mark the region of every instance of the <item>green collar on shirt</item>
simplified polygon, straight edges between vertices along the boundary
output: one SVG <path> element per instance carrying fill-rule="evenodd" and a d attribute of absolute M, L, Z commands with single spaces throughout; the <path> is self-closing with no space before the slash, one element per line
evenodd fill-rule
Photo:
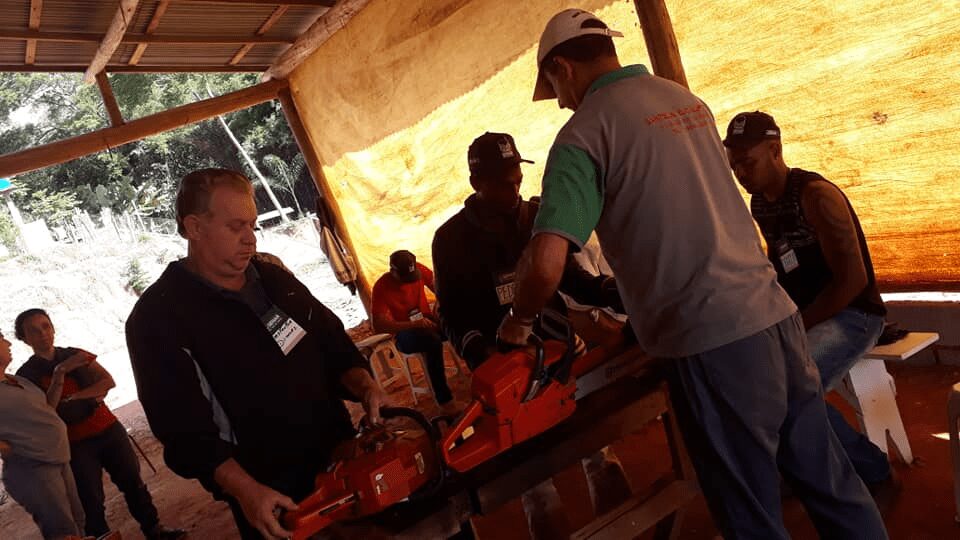
<path fill-rule="evenodd" d="M 641 64 L 624 66 L 617 70 L 606 73 L 595 80 L 588 89 L 586 95 L 590 95 L 601 88 L 608 85 L 626 78 L 650 74 L 646 67 Z"/>

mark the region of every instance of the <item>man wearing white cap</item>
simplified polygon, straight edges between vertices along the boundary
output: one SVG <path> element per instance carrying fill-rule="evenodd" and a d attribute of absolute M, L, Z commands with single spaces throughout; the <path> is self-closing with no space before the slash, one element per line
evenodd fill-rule
<path fill-rule="evenodd" d="M 887 536 L 877 508 L 830 429 L 816 368 L 809 357 L 802 321 L 794 304 L 778 284 L 775 271 L 758 245 L 742 239 L 756 237 L 750 215 L 731 178 L 724 150 L 709 107 L 684 87 L 652 75 L 641 65 L 621 67 L 611 37 L 622 36 L 591 14 L 581 10 L 565 10 L 550 19 L 540 40 L 535 100 L 556 98 L 560 106 L 575 111 L 552 146 L 545 171 L 541 206 L 530 242 L 520 262 L 513 308 L 499 327 L 499 339 L 516 344 L 526 343 L 534 317 L 558 283 L 569 249 L 580 250 L 594 229 L 615 275 L 631 277 L 618 283 L 630 321 L 641 346 L 652 355 L 667 360 L 675 411 L 712 515 L 725 538 L 789 539 L 782 521 L 779 484 L 781 472 L 805 505 L 821 537 L 883 539 Z"/>

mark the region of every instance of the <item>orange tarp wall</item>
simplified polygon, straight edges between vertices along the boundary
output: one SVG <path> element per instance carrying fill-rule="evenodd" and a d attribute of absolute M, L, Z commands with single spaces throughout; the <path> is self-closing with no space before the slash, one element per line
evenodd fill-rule
<path fill-rule="evenodd" d="M 667 0 L 690 85 L 711 107 L 722 131 L 736 111 L 760 109 L 773 113 L 782 129 L 788 165 L 819 171 L 843 188 L 859 213 L 883 288 L 960 289 L 960 190 L 954 189 L 960 170 L 956 157 L 960 150 L 960 78 L 953 72 L 960 59 L 960 1 L 948 0 L 923 6 L 874 0 L 789 0 L 768 4 L 738 0 L 711 3 Z M 558 110 L 554 102 L 532 104 L 536 43 L 545 21 L 565 7 L 585 7 L 627 35 L 616 42 L 623 63 L 649 63 L 632 0 L 610 0 L 516 2 L 512 0 L 375 0 L 295 71 L 290 78 L 294 97 L 344 216 L 365 274 L 372 282 L 387 269 L 387 257 L 394 249 L 408 248 L 429 266 L 433 231 L 460 208 L 470 192 L 465 149 L 475 137 L 487 130 L 512 132 L 523 155 L 538 162 L 525 167 L 524 196 L 538 194 L 543 163 L 553 137 L 571 113 Z"/>

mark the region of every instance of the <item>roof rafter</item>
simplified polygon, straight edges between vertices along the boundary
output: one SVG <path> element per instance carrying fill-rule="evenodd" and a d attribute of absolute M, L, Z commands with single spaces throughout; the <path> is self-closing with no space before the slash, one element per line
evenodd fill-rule
<path fill-rule="evenodd" d="M 31 0 L 29 22 L 29 28 L 32 30 L 39 30 L 42 10 L 43 0 Z M 24 60 L 25 64 L 33 64 L 36 57 L 37 40 L 28 40 L 26 44 L 25 56 Z"/>
<path fill-rule="evenodd" d="M 286 12 L 290 6 L 282 5 L 277 7 L 269 17 L 265 21 L 256 32 L 256 36 L 263 36 Z M 239 63 L 244 56 L 253 48 L 254 44 L 252 43 L 246 43 L 234 54 L 229 63 L 232 65 Z"/>
<path fill-rule="evenodd" d="M 276 6 L 280 5 L 295 6 L 333 7 L 337 0 L 244 0 L 175 0 L 182 3 L 213 3 L 236 4 L 265 5 L 271 5 Z"/>
<path fill-rule="evenodd" d="M 334 34 L 341 29 L 362 9 L 368 4 L 370 0 L 341 0 L 333 7 L 322 14 L 313 25 L 296 40 L 293 45 L 284 52 L 263 75 L 263 80 L 268 80 L 272 78 L 285 78 L 302 62 Z"/>
<path fill-rule="evenodd" d="M 204 35 L 186 35 L 135 33 L 126 34 L 120 38 L 120 43 L 161 44 L 244 44 L 248 43 L 261 44 L 290 44 L 295 42 L 295 37 L 270 37 L 259 35 L 252 36 Z M 0 29 L 0 41 L 25 40 L 71 42 L 101 42 L 102 34 L 84 32 L 49 32 L 30 30 Z"/>
<path fill-rule="evenodd" d="M 144 33 L 148 35 L 153 33 L 159 25 L 160 21 L 170 4 L 170 0 L 161 0 L 157 5 L 153 14 Z M 137 46 L 134 52 L 129 59 L 128 64 L 135 65 L 140 61 L 148 45 L 147 43 L 141 42 Z"/>
<path fill-rule="evenodd" d="M 108 65 L 102 70 L 111 73 L 188 73 L 192 72 L 229 73 L 260 72 L 267 70 L 270 66 L 263 64 L 239 64 L 235 65 L 219 64 L 196 65 L 146 64 L 131 65 L 127 64 L 120 64 L 116 65 Z M 0 72 L 85 72 L 88 64 L 62 64 L 35 64 L 31 65 L 15 64 L 0 64 Z"/>
<path fill-rule="evenodd" d="M 139 0 L 120 0 L 120 5 L 117 11 L 85 73 L 83 79 L 85 83 L 93 83 L 97 74 L 106 66 L 120 44 L 129 24 L 133 19 Z"/>

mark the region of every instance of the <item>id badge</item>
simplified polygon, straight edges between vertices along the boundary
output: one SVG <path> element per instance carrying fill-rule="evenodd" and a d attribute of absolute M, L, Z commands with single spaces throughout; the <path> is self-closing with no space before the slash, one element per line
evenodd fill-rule
<path fill-rule="evenodd" d="M 496 292 L 500 306 L 513 304 L 515 295 L 516 281 L 516 272 L 507 272 L 509 273 L 498 274 L 496 277 L 497 286 L 496 287 Z"/>
<path fill-rule="evenodd" d="M 261 319 L 267 330 L 280 348 L 286 357 L 302 339 L 306 335 L 306 331 L 293 319 L 274 305 Z"/>
<path fill-rule="evenodd" d="M 779 258 L 784 273 L 789 273 L 799 267 L 799 263 L 795 252 L 785 240 L 781 240 L 776 245 Z"/>
<path fill-rule="evenodd" d="M 424 319 L 424 316 L 420 310 L 416 308 L 409 310 L 408 321 L 414 322 L 419 321 Z"/>

